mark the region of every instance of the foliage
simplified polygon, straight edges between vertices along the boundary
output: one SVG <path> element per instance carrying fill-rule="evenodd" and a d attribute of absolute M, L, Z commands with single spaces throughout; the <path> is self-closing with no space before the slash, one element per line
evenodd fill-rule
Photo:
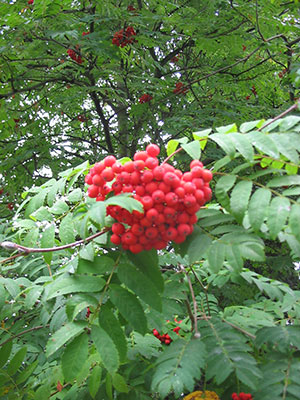
<path fill-rule="evenodd" d="M 233 393 L 251 393 L 254 399 L 299 400 L 300 300 L 298 265 L 300 258 L 300 180 L 299 176 L 300 130 L 299 103 L 294 103 L 299 83 L 297 2 L 282 3 L 266 0 L 259 2 L 138 1 L 133 3 L 109 1 L 83 2 L 36 0 L 28 2 L 2 2 L 0 8 L 3 22 L 0 34 L 2 81 L 0 112 L 2 122 L 0 146 L 1 214 L 0 237 L 0 396 L 4 399 L 107 399 L 111 400 L 178 399 L 191 393 L 213 393 L 213 397 L 229 400 Z M 181 244 L 169 244 L 167 249 L 133 254 L 110 243 L 112 221 L 105 208 L 115 203 L 130 211 L 141 210 L 141 204 L 129 196 L 108 196 L 104 202 L 89 198 L 84 180 L 94 163 L 113 153 L 122 164 L 151 141 L 161 145 L 161 160 L 165 159 L 184 172 L 192 159 L 200 159 L 213 172 L 212 201 L 198 211 L 194 232 Z M 153 335 L 153 329 L 170 336 L 170 345 L 163 343 Z"/>

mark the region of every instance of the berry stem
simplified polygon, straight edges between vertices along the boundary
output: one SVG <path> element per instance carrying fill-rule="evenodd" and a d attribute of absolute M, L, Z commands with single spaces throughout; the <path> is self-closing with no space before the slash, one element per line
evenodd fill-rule
<path fill-rule="evenodd" d="M 181 148 L 179 148 L 176 150 L 164 160 L 161 164 L 162 165 L 166 163 L 176 154 L 182 150 L 184 149 L 180 147 Z"/>

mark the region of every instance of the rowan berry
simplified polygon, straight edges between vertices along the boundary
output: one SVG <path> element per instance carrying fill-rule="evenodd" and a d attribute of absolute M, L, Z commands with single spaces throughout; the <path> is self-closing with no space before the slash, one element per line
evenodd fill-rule
<path fill-rule="evenodd" d="M 169 206 L 171 207 L 176 205 L 178 202 L 178 198 L 177 194 L 173 192 L 170 192 L 166 194 L 165 199 L 165 203 Z"/>
<path fill-rule="evenodd" d="M 91 185 L 88 189 L 88 196 L 92 198 L 96 198 L 98 195 L 99 191 L 99 187 L 95 185 Z"/>
<path fill-rule="evenodd" d="M 151 197 L 147 195 L 142 197 L 141 202 L 143 204 L 144 208 L 144 210 L 148 210 L 153 207 L 153 202 L 152 197 Z"/>
<path fill-rule="evenodd" d="M 131 230 L 134 235 L 139 236 L 143 234 L 144 233 L 144 229 L 141 225 L 136 223 L 132 225 Z"/>
<path fill-rule="evenodd" d="M 162 180 L 165 173 L 165 171 L 163 167 L 162 166 L 158 166 L 154 168 L 152 172 L 153 172 L 153 176 L 157 181 L 161 181 Z"/>
<path fill-rule="evenodd" d="M 119 245 L 121 242 L 121 237 L 116 234 L 112 234 L 110 238 L 111 242 L 116 245 Z"/>
<path fill-rule="evenodd" d="M 190 168 L 192 169 L 196 166 L 203 167 L 203 163 L 198 160 L 192 160 L 190 164 Z"/>
<path fill-rule="evenodd" d="M 153 227 L 150 227 L 145 230 L 145 236 L 150 239 L 154 239 L 158 236 L 158 232 L 157 228 Z"/>
<path fill-rule="evenodd" d="M 148 157 L 146 161 L 145 162 L 145 166 L 148 168 L 152 170 L 153 169 L 158 166 L 159 162 L 157 158 L 152 157 Z"/>
<path fill-rule="evenodd" d="M 102 186 L 105 182 L 101 175 L 94 175 L 92 178 L 92 183 L 97 186 Z"/>
<path fill-rule="evenodd" d="M 205 182 L 210 182 L 212 180 L 213 176 L 212 172 L 209 170 L 204 169 L 202 172 L 202 177 Z"/>
<path fill-rule="evenodd" d="M 112 226 L 112 232 L 117 235 L 120 235 L 124 233 L 125 232 L 125 228 L 123 224 L 119 223 L 114 223 Z"/>
<path fill-rule="evenodd" d="M 148 183 L 152 181 L 153 179 L 153 173 L 151 171 L 147 170 L 145 172 L 144 170 L 143 176 L 142 174 L 141 181 L 144 183 Z"/>
<path fill-rule="evenodd" d="M 112 168 L 109 167 L 107 168 L 106 169 L 102 171 L 101 175 L 104 181 L 109 182 L 113 180 L 114 178 L 114 173 L 112 169 Z"/>
<path fill-rule="evenodd" d="M 160 147 L 155 144 L 149 144 L 146 148 L 146 150 L 150 157 L 156 157 L 158 156 L 160 152 Z"/>
<path fill-rule="evenodd" d="M 149 156 L 147 152 L 145 151 L 138 151 L 140 152 L 136 152 L 133 158 L 135 161 L 140 160 L 144 161 L 145 162 Z"/>
<path fill-rule="evenodd" d="M 152 194 L 152 198 L 155 204 L 156 203 L 163 203 L 165 200 L 165 195 L 163 191 L 159 190 L 155 190 Z M 167 198 L 166 201 L 167 203 Z"/>
<path fill-rule="evenodd" d="M 104 161 L 104 165 L 107 167 L 111 167 L 116 161 L 116 158 L 115 157 L 111 155 L 112 156 L 109 156 L 105 157 Z"/>
<path fill-rule="evenodd" d="M 98 162 L 100 163 L 96 163 L 93 168 L 93 170 L 95 173 L 96 174 L 101 174 L 101 172 L 105 169 L 105 165 L 104 162 Z"/>
<path fill-rule="evenodd" d="M 122 243 L 129 245 L 132 245 L 137 243 L 137 238 L 132 232 L 128 231 L 123 234 L 121 239 Z"/>
<path fill-rule="evenodd" d="M 191 230 L 189 225 L 187 224 L 180 224 L 177 229 L 179 236 L 185 236 L 189 235 Z"/>
<path fill-rule="evenodd" d="M 142 250 L 143 252 L 143 246 L 139 243 L 135 243 L 137 244 L 130 245 L 129 248 L 130 251 L 135 254 L 140 253 Z"/>

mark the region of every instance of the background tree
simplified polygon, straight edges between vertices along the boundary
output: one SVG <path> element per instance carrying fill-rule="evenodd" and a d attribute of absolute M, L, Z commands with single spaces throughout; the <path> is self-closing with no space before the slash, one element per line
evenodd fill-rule
<path fill-rule="evenodd" d="M 295 265 L 300 260 L 299 157 L 300 147 L 299 134 L 300 120 L 297 102 L 299 83 L 299 6 L 297 2 L 257 1 L 70 1 L 30 0 L 0 3 L 1 18 L 0 167 L 1 256 L 0 261 L 0 392 L 3 399 L 180 399 L 193 390 L 206 399 L 238 400 L 299 399 L 299 277 Z M 96 202 L 91 184 L 97 170 L 92 166 L 112 154 L 130 172 L 130 160 L 150 142 L 160 145 L 159 163 L 169 163 L 181 171 L 188 171 L 192 160 L 201 158 L 206 170 L 213 170 L 212 200 L 188 219 L 193 231 L 183 242 L 181 233 L 151 251 L 126 251 L 112 236 L 116 229 L 129 230 L 130 218 L 123 227 L 114 225 L 112 206 L 119 205 L 127 217 L 144 211 L 146 205 L 126 194 L 100 193 Z M 210 199 L 208 185 L 212 173 L 200 171 L 201 189 Z M 195 194 L 190 175 L 185 175 L 180 185 Z M 135 240 L 139 243 L 147 230 L 141 223 Z M 182 200 L 174 218 L 185 218 Z M 168 202 L 164 201 L 160 207 L 163 214 Z M 106 171 L 113 158 L 106 158 Z M 170 216 L 169 221 L 164 228 L 173 228 Z M 99 177 L 98 187 L 105 185 Z"/>

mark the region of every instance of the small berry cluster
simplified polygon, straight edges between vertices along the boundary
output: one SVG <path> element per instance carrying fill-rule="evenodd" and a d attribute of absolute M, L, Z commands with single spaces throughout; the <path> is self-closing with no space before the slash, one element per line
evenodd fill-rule
<path fill-rule="evenodd" d="M 172 341 L 171 337 L 167 334 L 160 335 L 158 331 L 155 329 L 152 330 L 153 335 L 163 343 L 167 345 L 169 345 Z M 175 326 L 177 327 L 173 328 L 173 332 L 175 332 L 178 336 L 179 334 L 180 326 Z M 182 320 L 178 321 L 177 321 L 175 317 L 175 322 L 179 324 L 183 321 Z M 171 321 L 166 321 L 169 322 Z"/>
<path fill-rule="evenodd" d="M 135 12 L 136 10 L 136 8 L 132 5 L 128 5 L 127 10 L 131 12 Z"/>
<path fill-rule="evenodd" d="M 171 58 L 170 62 L 173 63 L 177 63 L 179 60 L 179 56 L 175 56 Z"/>
<path fill-rule="evenodd" d="M 112 40 L 112 44 L 122 48 L 129 44 L 131 44 L 135 41 L 134 36 L 136 36 L 136 33 L 133 27 L 132 26 L 128 26 L 125 31 L 122 29 L 116 32 L 115 33 Z"/>
<path fill-rule="evenodd" d="M 28 2 L 28 5 L 32 5 L 34 2 L 34 0 L 28 0 L 27 4 Z"/>
<path fill-rule="evenodd" d="M 252 396 L 251 394 L 247 394 L 243 392 L 241 392 L 238 396 L 237 393 L 233 393 L 232 395 L 232 399 L 235 400 L 253 400 Z"/>
<path fill-rule="evenodd" d="M 79 64 L 82 64 L 83 62 L 83 61 L 80 55 L 77 55 L 75 51 L 71 49 L 69 49 L 68 48 L 67 53 L 70 57 L 71 59 L 75 61 Z"/>
<path fill-rule="evenodd" d="M 189 89 L 185 87 L 182 82 L 177 82 L 176 85 L 175 89 L 173 91 L 174 94 L 186 94 L 188 90 Z"/>
<path fill-rule="evenodd" d="M 212 194 L 209 184 L 212 178 L 212 172 L 203 168 L 203 164 L 198 160 L 193 160 L 190 164 L 191 170 L 184 173 L 165 162 L 160 165 L 157 157 L 160 151 L 159 147 L 154 144 L 149 144 L 145 151 L 139 151 L 134 156 L 134 161 L 128 161 L 123 165 L 116 161 L 115 156 L 107 156 L 102 162 L 96 163 L 85 178 L 85 182 L 89 185 L 88 196 L 102 202 L 108 193 L 112 192 L 116 195 L 124 193 L 131 193 L 134 199 L 140 201 L 145 212 L 141 213 L 136 211 L 130 212 L 118 206 L 107 206 L 107 214 L 118 220 L 112 226 L 111 242 L 135 253 L 145 250 L 155 249 L 159 250 L 165 248 L 170 240 L 179 243 L 185 242 L 186 236 L 193 232 L 193 226 L 197 221 L 196 212 L 210 199 Z"/>
<path fill-rule="evenodd" d="M 144 104 L 142 103 L 146 103 L 152 100 L 154 98 L 151 95 L 147 94 L 143 94 L 139 99 L 139 103 Z"/>
<path fill-rule="evenodd" d="M 88 32 L 83 32 L 82 34 L 82 38 L 83 37 L 90 34 L 90 31 L 86 31 Z"/>

